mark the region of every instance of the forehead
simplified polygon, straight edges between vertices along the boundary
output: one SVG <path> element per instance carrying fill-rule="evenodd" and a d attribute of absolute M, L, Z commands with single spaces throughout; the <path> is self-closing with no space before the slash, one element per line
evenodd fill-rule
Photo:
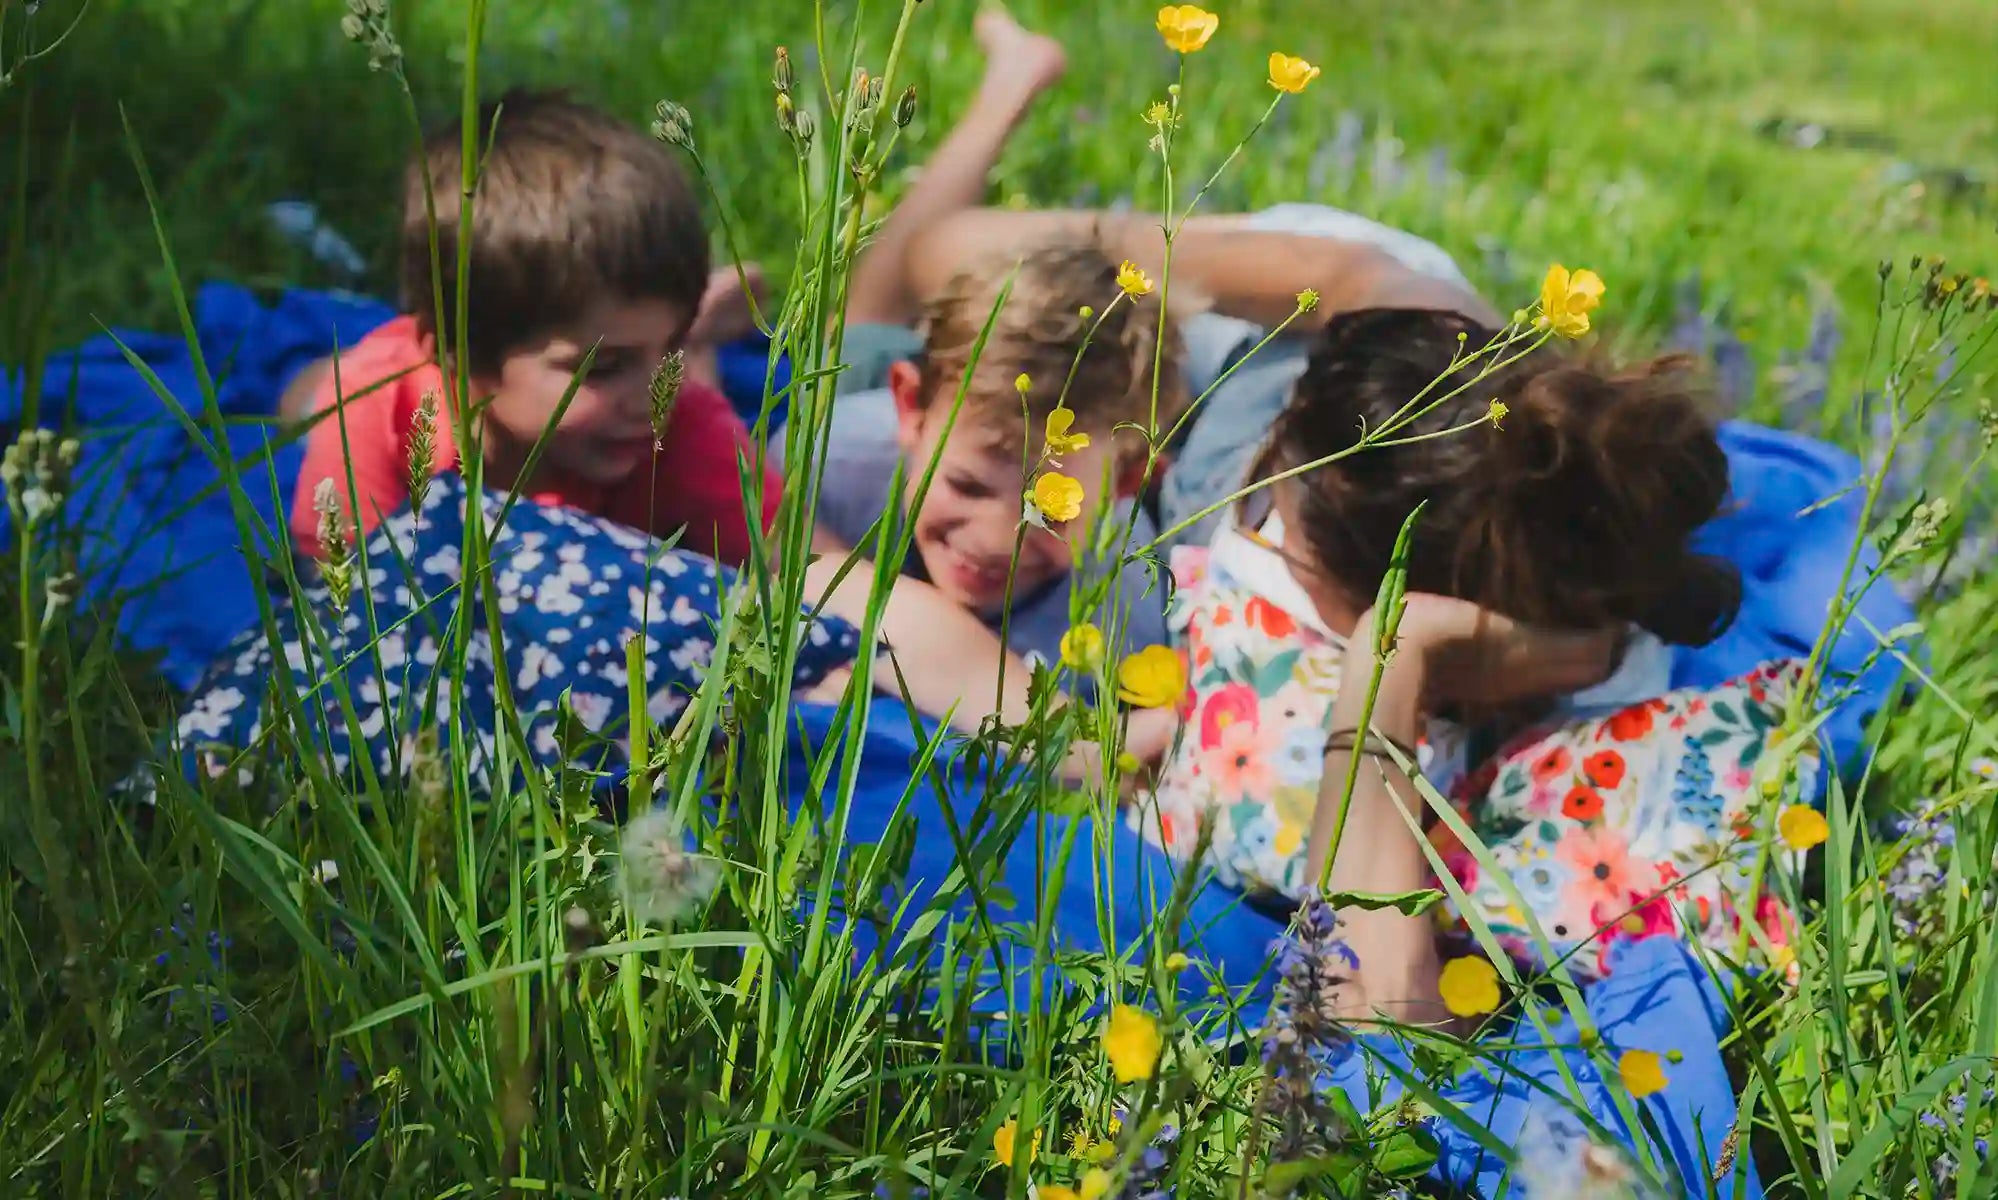
<path fill-rule="evenodd" d="M 624 299 L 608 298 L 595 303 L 575 318 L 551 327 L 543 339 L 545 346 L 583 348 L 601 342 L 604 348 L 645 348 L 663 343 L 677 343 L 691 324 L 692 314 L 682 305 L 663 299 Z"/>

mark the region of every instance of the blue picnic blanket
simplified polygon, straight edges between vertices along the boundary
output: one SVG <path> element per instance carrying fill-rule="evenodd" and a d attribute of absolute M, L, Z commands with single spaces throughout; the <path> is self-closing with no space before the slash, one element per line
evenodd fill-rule
<path fill-rule="evenodd" d="M 979 906 L 1002 935 L 1003 978 L 984 971 L 978 1011 L 995 1016 L 1022 1009 L 1031 988 L 1058 986 L 1059 968 L 1037 981 L 1032 970 L 1038 896 L 1047 895 L 1048 954 L 1078 950 L 1144 959 L 1146 936 L 1176 885 L 1180 868 L 1122 822 L 1105 826 L 1090 818 L 994 813 L 953 755 L 938 754 L 934 769 L 912 785 L 910 766 L 936 727 L 885 699 L 874 704 L 865 737 L 842 752 L 859 755 L 858 780 L 845 828 L 848 844 L 886 844 L 896 817 L 915 823 L 900 892 L 885 907 L 900 919 L 886 923 L 855 920 L 858 953 L 929 952 L 937 944 L 935 912 L 968 921 Z M 1682 1180 L 1705 1180 L 1736 1115 L 1734 1093 L 1719 1050 L 1727 1012 L 1714 982 L 1678 939 L 1656 937 L 1617 946 L 1608 977 L 1583 992 L 1589 1020 L 1610 1051 L 1641 1049 L 1672 1056 L 1666 1090 L 1642 1102 L 1664 1137 L 1655 1152 Z M 1519 1145 L 1530 1121 L 1563 1111 L 1551 1096 L 1578 1106 L 1629 1147 L 1640 1137 L 1621 1120 L 1571 1018 L 1556 1013 L 1545 1027 L 1498 1032 L 1498 1042 L 1521 1044 L 1483 1073 L 1471 1072 L 1444 1084 L 1438 1092 L 1504 1146 Z M 1197 886 L 1176 942 L 1199 966 L 1178 975 L 1180 998 L 1193 1014 L 1233 1012 L 1224 1022 L 1254 1039 L 1272 1000 L 1271 952 L 1286 923 L 1242 904 L 1241 895 L 1210 879 Z M 1400 1044 L 1374 1035 L 1332 1077 L 1363 1112 L 1401 1097 L 1400 1077 L 1417 1073 Z M 1447 1184 L 1495 1196 L 1509 1164 L 1458 1125 L 1440 1119 L 1430 1126 L 1442 1148 L 1432 1176 Z M 809 747 L 827 739 L 836 710 L 804 704 L 798 714 L 803 736 L 793 747 L 790 778 L 806 778 Z M 1000 861 L 1000 876 L 977 882 L 978 900 L 951 881 L 963 861 Z M 959 852 L 957 840 L 995 839 L 1009 853 Z M 1748 1155 L 1737 1159 L 1749 1199 L 1762 1194 Z M 1065 871 L 1051 868 L 1063 843 L 1071 847 Z M 1716 1194 L 1733 1195 L 1731 1175 Z"/>

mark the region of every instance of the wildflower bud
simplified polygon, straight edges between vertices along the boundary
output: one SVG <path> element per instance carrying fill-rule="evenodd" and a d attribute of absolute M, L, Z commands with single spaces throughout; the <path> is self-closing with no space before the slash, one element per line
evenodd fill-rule
<path fill-rule="evenodd" d="M 674 403 L 684 381 L 685 369 L 685 356 L 683 351 L 675 350 L 661 360 L 649 381 L 648 389 L 650 425 L 655 435 L 655 449 L 663 444 L 663 433 L 668 423 Z"/>
<path fill-rule="evenodd" d="M 694 149 L 692 116 L 685 107 L 671 101 L 661 100 L 655 108 L 656 119 L 651 128 L 652 135 L 658 140 L 690 151 Z"/>
<path fill-rule="evenodd" d="M 387 17 L 389 8 L 388 0 L 364 0 L 367 15 L 379 20 Z"/>
<path fill-rule="evenodd" d="M 1988 451 L 1998 440 L 1998 411 L 1989 400 L 1980 401 L 1978 420 L 1983 446 Z"/>
<path fill-rule="evenodd" d="M 351 551 L 347 529 L 333 478 L 324 478 L 317 484 L 314 494 L 314 508 L 318 515 L 316 534 L 320 545 L 322 573 L 334 608 L 338 611 L 346 610 L 351 593 L 352 579 L 349 562 Z"/>
<path fill-rule="evenodd" d="M 1181 93 L 1181 87 L 1177 82 L 1168 86 L 1167 90 L 1168 95 L 1176 99 Z"/>
<path fill-rule="evenodd" d="M 366 26 L 362 18 L 350 12 L 342 17 L 340 25 L 343 34 L 348 40 L 358 43 L 364 40 L 367 36 Z"/>
<path fill-rule="evenodd" d="M 1664 1057 L 1669 1064 L 1678 1065 L 1684 1061 L 1684 1055 L 1680 1050 L 1674 1049 L 1667 1051 Z"/>
<path fill-rule="evenodd" d="M 866 107 L 870 102 L 872 94 L 870 76 L 864 68 L 858 71 L 855 80 L 851 97 L 852 104 L 856 109 Z"/>
<path fill-rule="evenodd" d="M 1919 270 L 1923 262 L 1922 256 L 1918 254 L 1911 256 L 1909 267 L 1910 272 Z"/>
<path fill-rule="evenodd" d="M 347 0 L 347 8 L 353 16 L 365 17 L 369 11 L 367 0 Z"/>
<path fill-rule="evenodd" d="M 795 113 L 793 131 L 801 154 L 809 151 L 815 133 L 816 123 L 810 110 L 802 110 Z"/>
<path fill-rule="evenodd" d="M 1032 385 L 1031 377 L 1025 373 L 1020 373 L 1015 379 L 1014 384 L 1016 392 L 1024 397 L 1030 392 Z"/>
<path fill-rule="evenodd" d="M 1893 269 L 1893 265 L 1891 261 L 1883 258 L 1879 263 L 1877 269 L 1880 278 L 1883 282 L 1891 276 Z"/>
<path fill-rule="evenodd" d="M 1296 299 L 1298 312 L 1303 313 L 1311 313 L 1318 307 L 1320 300 L 1319 293 L 1313 289 L 1305 289 L 1298 294 Z"/>
<path fill-rule="evenodd" d="M 1086 304 L 1081 306 L 1078 312 L 1080 317 L 1085 320 L 1095 317 L 1095 311 L 1092 306 Z"/>
<path fill-rule="evenodd" d="M 788 50 L 780 45 L 775 51 L 775 64 L 773 74 L 773 85 L 779 93 L 788 93 L 793 84 L 793 72 Z"/>
<path fill-rule="evenodd" d="M 1512 324 L 1519 325 L 1525 325 L 1530 319 L 1527 310 L 1523 309 L 1515 309 L 1510 318 Z"/>
<path fill-rule="evenodd" d="M 780 130 L 789 134 L 794 129 L 794 113 L 792 101 L 788 93 L 779 91 L 776 96 L 775 101 L 777 117 L 777 123 Z"/>
<path fill-rule="evenodd" d="M 916 114 L 917 104 L 917 87 L 912 84 L 907 88 L 898 101 L 894 114 L 894 121 L 898 127 L 905 128 L 911 124 Z"/>
<path fill-rule="evenodd" d="M 435 434 L 439 395 L 435 389 L 426 389 L 412 418 L 409 439 L 409 450 L 406 465 L 408 476 L 407 480 L 412 510 L 418 512 L 422 510 L 435 464 Z"/>

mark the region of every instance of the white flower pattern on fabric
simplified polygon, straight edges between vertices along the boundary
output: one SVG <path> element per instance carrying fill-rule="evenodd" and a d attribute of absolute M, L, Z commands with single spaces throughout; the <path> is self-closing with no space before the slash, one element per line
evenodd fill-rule
<path fill-rule="evenodd" d="M 406 508 L 385 520 L 370 537 L 366 550 L 382 576 L 372 580 L 372 627 L 386 631 L 374 652 L 357 602 L 323 648 L 301 636 L 296 611 L 282 603 L 275 614 L 287 671 L 273 669 L 272 645 L 255 629 L 232 644 L 184 707 L 175 732 L 189 769 L 199 769 L 197 742 L 246 747 L 262 719 L 259 702 L 270 684 L 292 687 L 312 726 L 329 730 L 328 757 L 345 772 L 360 748 L 383 773 L 402 760 L 392 750 L 412 737 L 421 705 L 397 702 L 398 696 L 428 697 L 432 677 L 449 662 L 443 640 L 455 621 L 471 631 L 464 642 L 465 681 L 438 688 L 436 719 L 462 717 L 471 730 L 472 777 L 489 785 L 496 756 L 497 670 L 508 669 L 519 712 L 543 714 L 529 732 L 529 750 L 539 766 L 558 766 L 561 753 L 549 714 L 558 711 L 564 696 L 583 725 L 598 731 L 618 723 L 628 703 L 624 645 L 643 634 L 648 710 L 656 721 L 676 716 L 698 688 L 715 652 L 712 632 L 722 618 L 717 598 L 734 576 L 690 551 L 663 548 L 651 538 L 588 514 L 527 503 L 516 504 L 498 525 L 503 497 L 490 492 L 479 498 L 498 569 L 492 576 L 508 662 L 496 665 L 481 595 L 461 587 L 460 545 L 470 500 L 461 476 L 438 476 L 418 513 Z M 797 660 L 793 686 L 806 689 L 852 661 L 858 643 L 855 628 L 833 617 L 811 621 Z M 324 615 L 331 606 L 326 588 L 316 580 L 303 587 L 302 602 Z M 355 721 L 349 730 L 339 701 L 342 690 L 355 700 Z M 604 581 L 644 580 L 645 587 L 608 588 Z"/>

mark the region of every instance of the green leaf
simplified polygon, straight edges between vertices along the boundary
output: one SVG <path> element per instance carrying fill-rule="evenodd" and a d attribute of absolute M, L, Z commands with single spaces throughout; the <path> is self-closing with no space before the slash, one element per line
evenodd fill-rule
<path fill-rule="evenodd" d="M 1375 1144 L 1374 1165 L 1376 1172 L 1391 1179 L 1414 1178 L 1427 1172 L 1439 1156 L 1439 1146 L 1434 1136 L 1420 1126 L 1406 1126 L 1392 1131 Z"/>
<path fill-rule="evenodd" d="M 1277 655 L 1259 668 L 1250 681 L 1252 688 L 1260 695 L 1269 695 L 1291 679 L 1296 663 L 1302 654 L 1302 650 L 1292 650 Z"/>
<path fill-rule="evenodd" d="M 1330 1177 L 1334 1180 L 1334 1195 L 1354 1195 L 1365 1176 L 1366 1163 L 1354 1154 L 1342 1151 L 1328 1157 L 1307 1159 L 1273 1164 L 1263 1175 L 1263 1190 L 1269 1195 L 1288 1195 L 1296 1193 L 1306 1181 Z"/>
<path fill-rule="evenodd" d="M 1371 912 L 1392 907 L 1410 917 L 1422 915 L 1444 899 L 1444 893 L 1435 889 L 1420 889 L 1398 893 L 1385 893 L 1350 891 L 1335 891 L 1327 894 L 1326 901 L 1336 909 L 1354 907 Z"/>
<path fill-rule="evenodd" d="M 1740 724 L 1741 720 L 1735 712 L 1732 706 L 1724 702 L 1717 701 L 1711 705 L 1711 710 L 1718 718 L 1730 724 Z"/>

